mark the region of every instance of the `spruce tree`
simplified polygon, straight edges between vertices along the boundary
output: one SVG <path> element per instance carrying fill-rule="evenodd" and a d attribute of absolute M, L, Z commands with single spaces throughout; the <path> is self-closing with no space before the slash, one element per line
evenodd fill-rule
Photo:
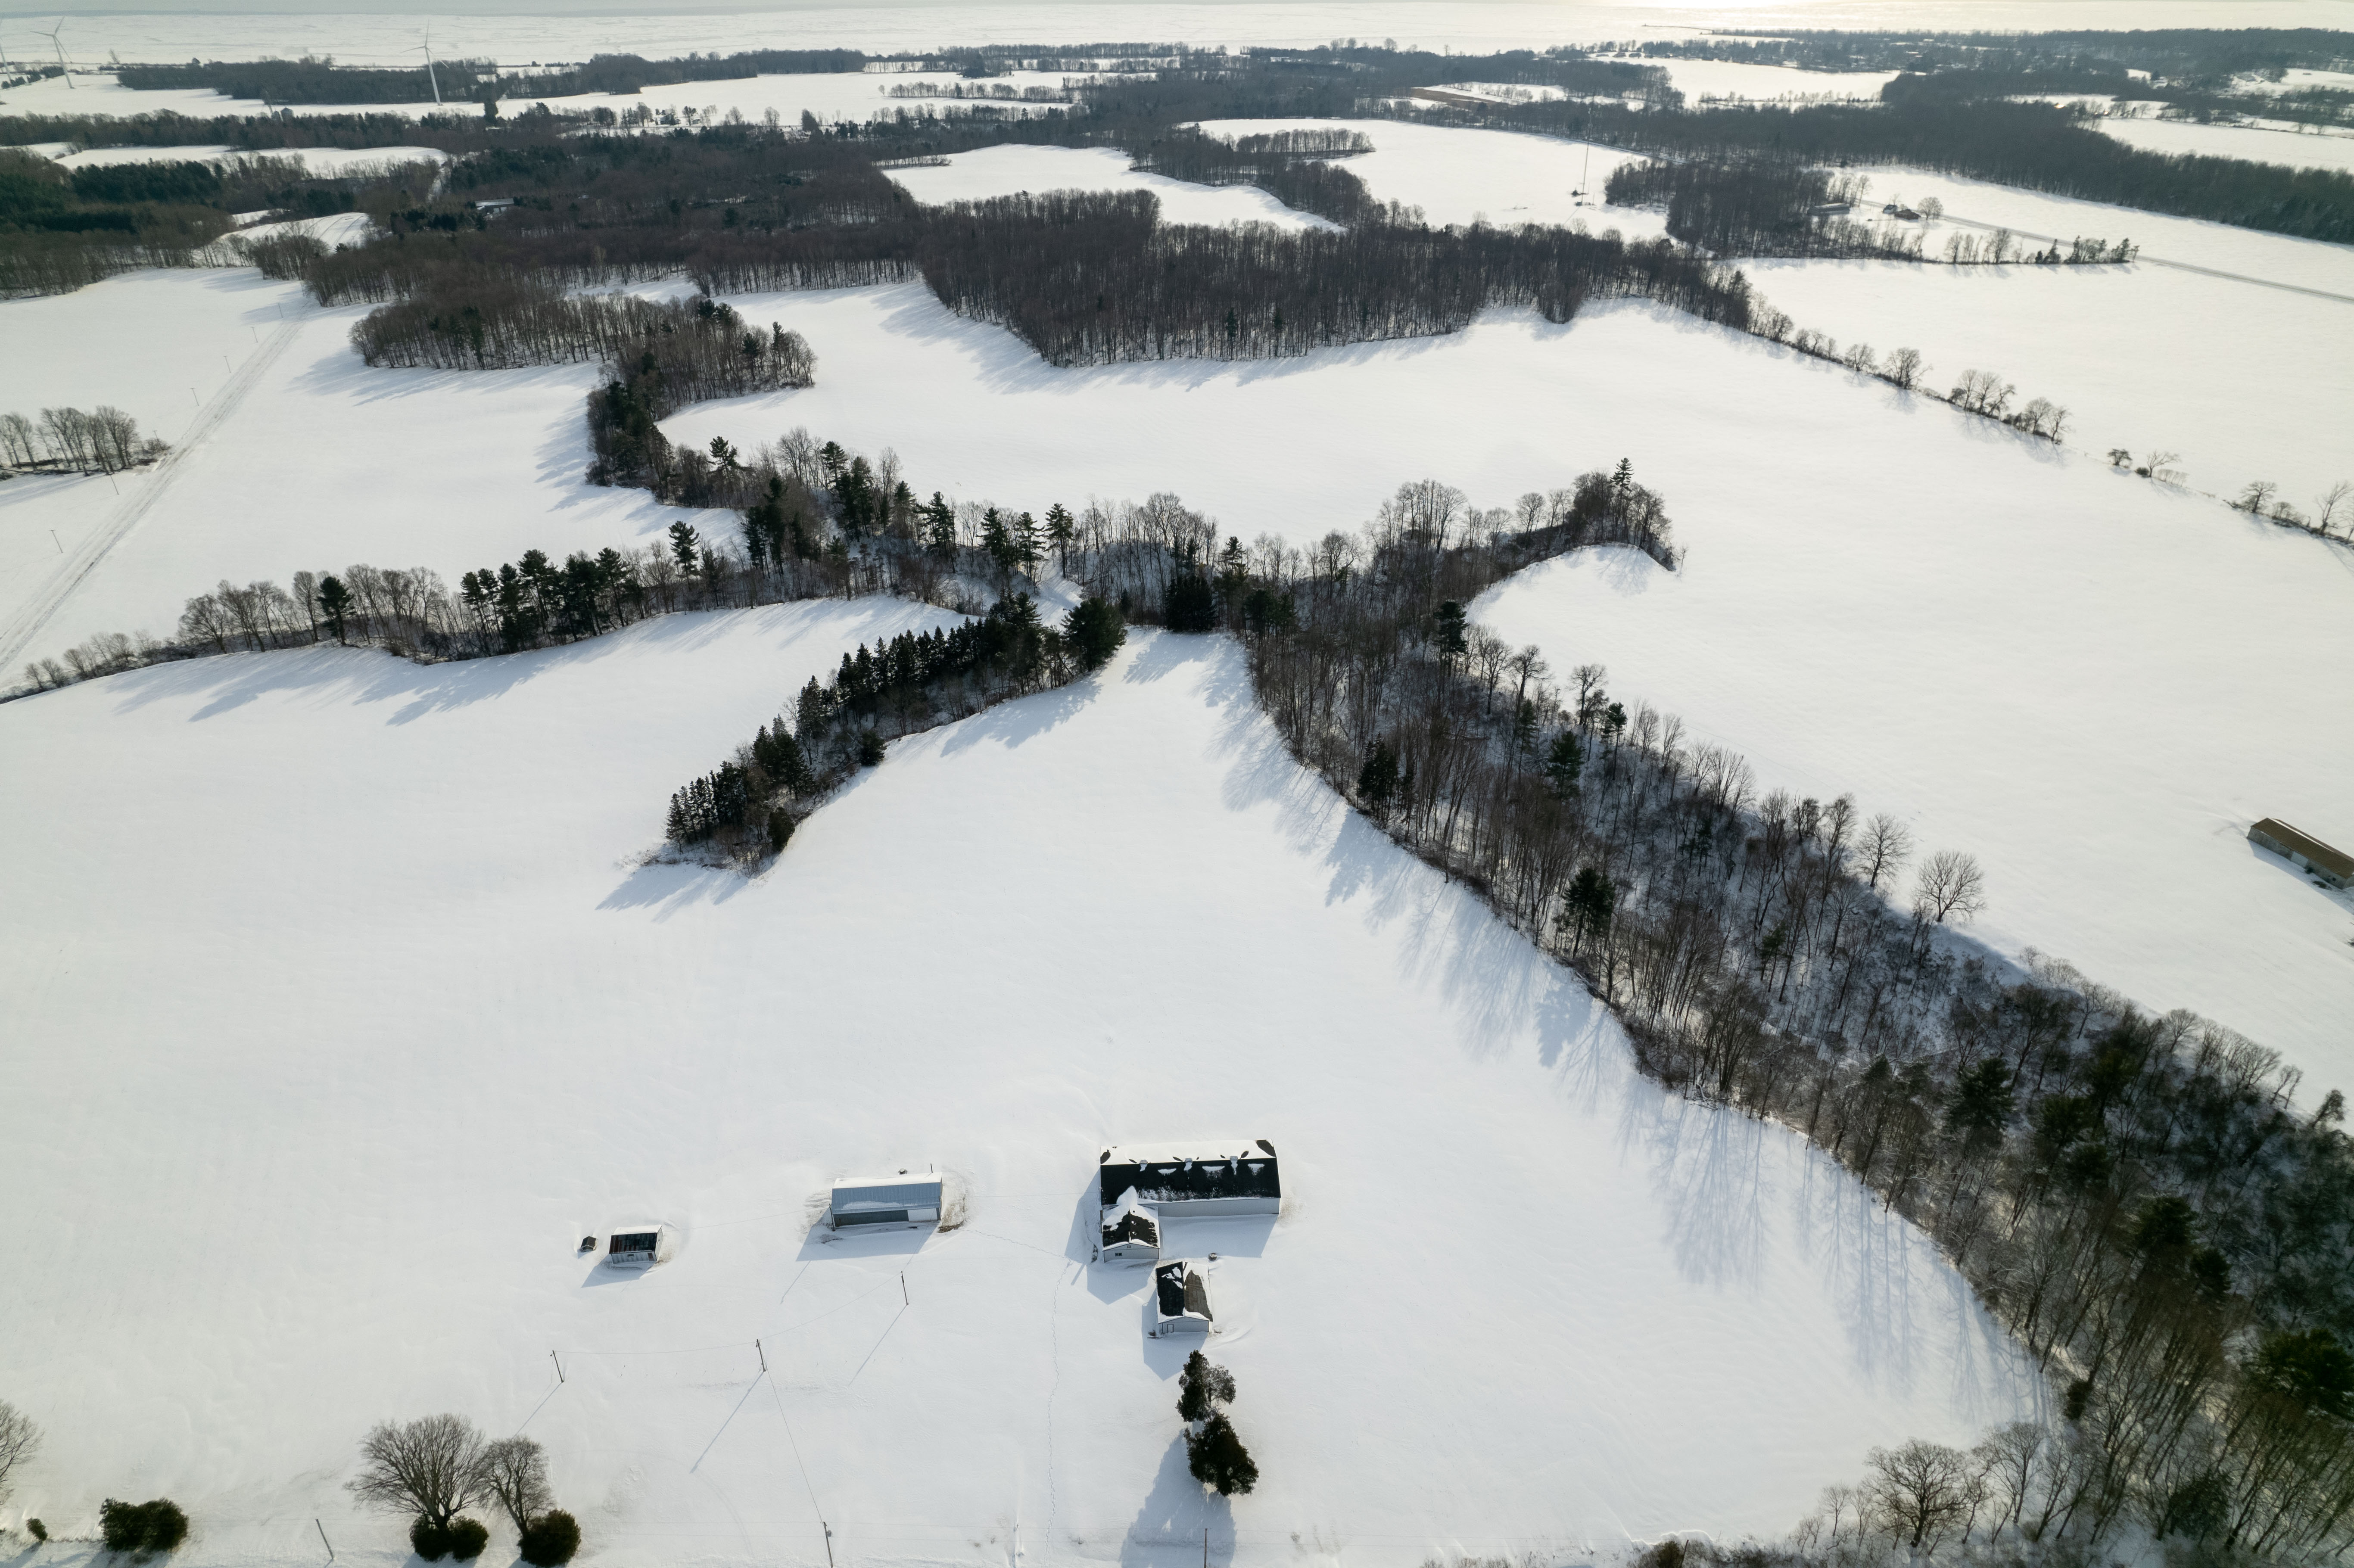
<path fill-rule="evenodd" d="M 1556 799 L 1565 800 L 1577 794 L 1579 788 L 1578 779 L 1584 764 L 1582 748 L 1574 733 L 1564 728 L 1556 738 L 1549 751 L 1544 769 L 1549 788 Z"/>
<path fill-rule="evenodd" d="M 1209 1415 L 1198 1433 L 1188 1433 L 1186 1443 L 1189 1471 L 1197 1481 L 1216 1490 L 1221 1497 L 1253 1491 L 1259 1473 L 1228 1417 L 1221 1411 Z"/>
<path fill-rule="evenodd" d="M 1466 633 L 1467 617 L 1464 606 L 1458 601 L 1449 600 L 1439 603 L 1433 614 L 1435 645 L 1442 657 L 1464 654 L 1469 650 Z"/>
<path fill-rule="evenodd" d="M 345 641 L 345 622 L 352 602 L 350 591 L 338 578 L 331 575 L 322 578 L 318 592 L 320 610 L 341 645 Z"/>
<path fill-rule="evenodd" d="M 1358 794 L 1367 808 L 1377 815 L 1384 812 L 1396 790 L 1399 776 L 1398 756 L 1387 742 L 1377 738 L 1369 746 L 1357 782 Z"/>
<path fill-rule="evenodd" d="M 1100 598 L 1093 597 L 1084 599 L 1067 614 L 1063 630 L 1064 635 L 1076 654 L 1082 671 L 1093 671 L 1104 665 L 1124 642 L 1125 626 L 1117 606 Z"/>
<path fill-rule="evenodd" d="M 693 525 L 682 520 L 670 524 L 668 532 L 673 557 L 682 574 L 693 575 L 698 567 L 700 538 Z"/>

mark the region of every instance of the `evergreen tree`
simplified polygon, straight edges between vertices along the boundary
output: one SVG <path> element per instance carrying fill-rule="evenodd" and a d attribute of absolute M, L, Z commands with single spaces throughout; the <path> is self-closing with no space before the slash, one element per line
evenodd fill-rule
<path fill-rule="evenodd" d="M 1215 630 L 1217 621 L 1215 597 L 1209 582 L 1196 572 L 1182 567 L 1172 573 L 1164 593 L 1164 619 L 1169 630 L 1180 632 L 1206 632 Z"/>
<path fill-rule="evenodd" d="M 1396 753 L 1386 741 L 1376 738 L 1368 748 L 1357 782 L 1358 794 L 1369 810 L 1376 816 L 1384 815 L 1396 790 L 1399 779 L 1399 764 Z"/>
<path fill-rule="evenodd" d="M 1198 1482 L 1214 1489 L 1221 1497 L 1253 1491 L 1259 1473 L 1228 1417 L 1222 1411 L 1209 1415 L 1199 1432 L 1187 1434 L 1186 1443 L 1189 1471 Z"/>
<path fill-rule="evenodd" d="M 1235 1398 L 1235 1383 L 1231 1372 L 1210 1362 L 1202 1351 L 1192 1351 L 1179 1376 L 1180 1397 L 1177 1407 L 1182 1419 L 1190 1424 L 1207 1420 L 1220 1404 L 1230 1403 Z"/>
<path fill-rule="evenodd" d="M 1579 789 L 1578 779 L 1584 764 L 1583 750 L 1574 733 L 1564 728 L 1556 738 L 1549 751 L 1544 769 L 1549 788 L 1556 799 L 1565 800 L 1577 795 Z"/>
<path fill-rule="evenodd" d="M 1104 665 L 1124 642 L 1125 624 L 1117 606 L 1100 598 L 1091 597 L 1085 599 L 1066 615 L 1063 634 L 1076 652 L 1081 670 L 1093 671 Z"/>
<path fill-rule="evenodd" d="M 1010 583 L 1010 577 L 1020 560 L 1019 550 L 1006 521 L 994 506 L 984 511 L 981 541 L 983 549 L 999 569 L 1002 585 Z"/>
<path fill-rule="evenodd" d="M 691 575 L 698 569 L 700 539 L 694 526 L 682 520 L 672 524 L 668 530 L 672 555 L 680 571 Z"/>
<path fill-rule="evenodd" d="M 1466 635 L 1467 619 L 1464 606 L 1457 600 L 1442 601 L 1434 612 L 1434 637 L 1437 649 L 1442 656 L 1461 655 L 1469 650 Z"/>
<path fill-rule="evenodd" d="M 1606 935 L 1611 925 L 1617 891 L 1606 874 L 1590 866 L 1577 872 L 1564 895 L 1563 911 L 1556 920 L 1557 927 L 1569 928 L 1574 952 L 1582 950 L 1583 941 L 1589 931 L 1597 936 Z"/>
<path fill-rule="evenodd" d="M 340 644 L 345 641 L 345 623 L 352 603 L 351 592 L 337 577 L 331 575 L 321 579 L 318 591 L 320 610 Z"/>
<path fill-rule="evenodd" d="M 936 490 L 929 503 L 922 509 L 926 521 L 926 545 L 931 552 L 950 563 L 955 560 L 957 546 L 954 507 L 944 501 L 941 493 Z"/>
<path fill-rule="evenodd" d="M 1023 512 L 1013 526 L 1013 550 L 1023 570 L 1033 575 L 1044 556 L 1043 538 L 1037 521 L 1029 512 Z"/>
<path fill-rule="evenodd" d="M 1068 551 L 1076 535 L 1073 514 L 1058 502 L 1050 506 L 1045 521 L 1046 538 L 1057 551 L 1057 574 L 1068 576 Z"/>

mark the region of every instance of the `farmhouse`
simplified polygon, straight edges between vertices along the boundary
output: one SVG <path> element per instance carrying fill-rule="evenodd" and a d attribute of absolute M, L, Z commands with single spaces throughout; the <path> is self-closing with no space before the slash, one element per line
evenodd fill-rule
<path fill-rule="evenodd" d="M 2331 846 L 2280 821 L 2267 818 L 2255 822 L 2249 830 L 2248 838 L 2261 847 L 2280 855 L 2332 887 L 2342 889 L 2354 888 L 2354 857 Z"/>
<path fill-rule="evenodd" d="M 657 1222 L 639 1222 L 617 1227 L 608 1234 L 605 1260 L 607 1266 L 624 1268 L 644 1268 L 669 1260 L 675 1251 L 675 1232 Z"/>
<path fill-rule="evenodd" d="M 827 1224 L 836 1230 L 864 1226 L 913 1226 L 938 1223 L 940 1216 L 943 1180 L 936 1174 L 911 1175 L 903 1171 L 885 1177 L 843 1177 L 832 1183 Z"/>
<path fill-rule="evenodd" d="M 1281 1195 L 1277 1153 L 1269 1140 L 1233 1139 L 1167 1144 L 1113 1146 L 1099 1155 L 1099 1203 L 1108 1212 L 1130 1192 L 1161 1217 L 1278 1213 Z"/>
<path fill-rule="evenodd" d="M 1131 1187 L 1118 1202 L 1103 1210 L 1097 1255 L 1107 1262 L 1152 1262 L 1158 1258 L 1161 1237 L 1159 1216 L 1153 1208 L 1140 1201 Z"/>
<path fill-rule="evenodd" d="M 1156 1319 L 1152 1334 L 1155 1339 L 1180 1333 L 1208 1333 L 1214 1330 L 1204 1266 L 1195 1260 L 1181 1259 L 1160 1264 L 1154 1270 Z"/>

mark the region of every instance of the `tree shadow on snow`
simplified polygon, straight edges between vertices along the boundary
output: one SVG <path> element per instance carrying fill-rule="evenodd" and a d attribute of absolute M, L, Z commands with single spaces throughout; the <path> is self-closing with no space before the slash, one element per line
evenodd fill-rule
<path fill-rule="evenodd" d="M 1206 1541 L 1210 1558 L 1232 1563 L 1235 1550 L 1235 1528 L 1231 1502 L 1204 1489 L 1189 1472 L 1182 1437 L 1172 1442 L 1155 1475 L 1153 1487 L 1129 1526 L 1121 1544 L 1120 1561 L 1125 1568 L 1167 1568 L 1199 1560 Z"/>

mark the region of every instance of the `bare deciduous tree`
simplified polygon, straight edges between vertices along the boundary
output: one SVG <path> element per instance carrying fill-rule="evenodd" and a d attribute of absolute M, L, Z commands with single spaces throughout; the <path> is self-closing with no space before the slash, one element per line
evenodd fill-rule
<path fill-rule="evenodd" d="M 2265 512 L 2279 488 L 2274 482 L 2258 480 L 2249 483 L 2236 501 L 2235 504 L 2253 514 L 2260 514 Z"/>
<path fill-rule="evenodd" d="M 1893 816 L 1882 812 L 1872 817 L 1867 824 L 1860 851 L 1861 867 L 1869 887 L 1877 893 L 1884 877 L 1891 878 L 1912 852 L 1914 843 L 1908 829 Z"/>
<path fill-rule="evenodd" d="M 0 1400 L 0 1496 L 5 1496 L 10 1473 L 20 1464 L 29 1459 L 39 1447 L 41 1434 L 39 1427 L 9 1403 Z"/>
<path fill-rule="evenodd" d="M 1863 1489 L 1866 1504 L 1885 1530 L 1914 1553 L 1932 1552 L 1947 1533 L 1964 1526 L 1978 1506 L 1983 1483 L 1968 1455 L 1915 1438 L 1894 1450 L 1873 1448 L 1868 1457 L 1869 1476 Z"/>
<path fill-rule="evenodd" d="M 1937 924 L 1943 924 L 1952 916 L 1967 920 L 1983 909 L 1985 903 L 1983 873 L 1973 856 L 1960 851 L 1938 851 L 1923 865 L 1916 885 L 1914 906 Z"/>
<path fill-rule="evenodd" d="M 480 1462 L 484 1488 L 521 1532 L 533 1518 L 548 1510 L 554 1503 L 544 1450 L 536 1440 L 518 1436 L 493 1441 L 482 1448 Z"/>
<path fill-rule="evenodd" d="M 2317 531 L 2327 536 L 2330 532 L 2340 512 L 2350 510 L 2348 505 L 2349 497 L 2354 497 L 2354 482 L 2339 481 L 2317 498 L 2317 513 L 2315 523 Z"/>
<path fill-rule="evenodd" d="M 380 1423 L 362 1440 L 363 1470 L 345 1485 L 355 1497 L 376 1507 L 419 1515 L 444 1530 L 461 1510 L 478 1502 L 485 1494 L 482 1435 L 468 1418 L 446 1413 L 400 1424 Z"/>
<path fill-rule="evenodd" d="M 1924 357 L 1915 348 L 1901 347 L 1892 352 L 1882 370 L 1884 377 L 1902 389 L 1911 390 L 1918 382 L 1924 371 Z"/>

